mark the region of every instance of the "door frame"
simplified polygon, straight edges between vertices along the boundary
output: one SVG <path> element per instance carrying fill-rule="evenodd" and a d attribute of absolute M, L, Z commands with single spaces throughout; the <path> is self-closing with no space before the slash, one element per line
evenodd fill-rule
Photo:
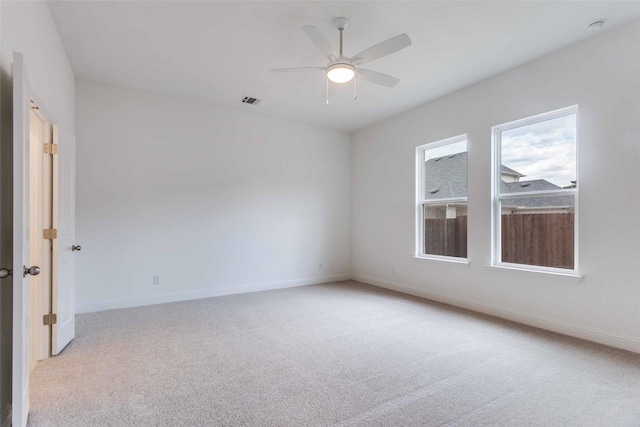
<path fill-rule="evenodd" d="M 32 373 L 36 362 L 51 357 L 51 344 L 52 326 L 43 324 L 43 315 L 52 314 L 52 289 L 56 272 L 53 267 L 54 251 L 58 250 L 53 240 L 45 239 L 42 231 L 47 228 L 54 228 L 53 217 L 54 197 L 58 192 L 53 190 L 58 181 L 53 179 L 54 169 L 54 156 L 45 153 L 44 144 L 51 144 L 53 140 L 53 124 L 48 120 L 49 116 L 35 100 L 31 98 L 30 103 L 31 114 L 39 120 L 39 133 L 36 141 L 30 140 L 30 168 L 29 172 L 30 186 L 30 219 L 31 223 L 30 244 L 30 264 L 41 266 L 41 273 L 37 276 L 30 276 L 31 291 L 36 291 L 36 295 L 30 295 L 30 324 L 32 328 L 30 335 L 30 343 L 33 347 L 30 356 L 30 369 Z M 31 130 L 33 124 L 30 120 L 29 126 Z"/>

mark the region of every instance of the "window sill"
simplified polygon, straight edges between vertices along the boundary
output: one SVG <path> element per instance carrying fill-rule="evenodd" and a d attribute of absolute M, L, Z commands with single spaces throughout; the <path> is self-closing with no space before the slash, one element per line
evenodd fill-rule
<path fill-rule="evenodd" d="M 411 257 L 416 261 L 420 262 L 437 263 L 442 265 L 446 265 L 462 267 L 468 268 L 469 264 L 468 260 L 466 259 L 450 257 L 430 256 L 415 256 Z"/>
<path fill-rule="evenodd" d="M 534 278 L 545 279 L 562 282 L 576 284 L 580 283 L 583 277 L 583 276 L 573 272 L 562 272 L 538 270 L 524 267 L 517 267 L 502 265 L 488 265 L 486 266 L 494 271 L 514 275 L 523 275 Z"/>

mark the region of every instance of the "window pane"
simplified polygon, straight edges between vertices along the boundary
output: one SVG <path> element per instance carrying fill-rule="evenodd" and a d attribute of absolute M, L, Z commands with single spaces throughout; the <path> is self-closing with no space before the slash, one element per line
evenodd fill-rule
<path fill-rule="evenodd" d="M 507 130 L 501 131 L 501 174 L 500 193 L 513 193 L 525 191 L 543 191 L 576 187 L 576 114 L 572 114 L 552 119 Z"/>
<path fill-rule="evenodd" d="M 423 206 L 424 212 L 424 254 L 467 258 L 467 203 L 459 203 L 457 204 L 431 205 Z"/>
<path fill-rule="evenodd" d="M 467 142 L 465 140 L 439 147 L 425 150 L 424 179 L 424 191 L 423 198 L 427 200 L 434 199 L 459 198 L 467 198 Z"/>
<path fill-rule="evenodd" d="M 416 238 L 421 240 L 418 246 L 423 255 L 432 255 L 467 258 L 467 143 L 465 135 L 436 142 L 419 148 L 420 161 L 418 165 L 421 169 L 419 176 L 421 177 L 419 198 L 418 202 L 420 206 L 419 213 L 424 233 Z"/>
<path fill-rule="evenodd" d="M 550 196 L 525 199 L 503 200 L 501 204 L 501 220 L 502 262 L 570 269 L 574 269 L 574 212 L 575 196 Z"/>

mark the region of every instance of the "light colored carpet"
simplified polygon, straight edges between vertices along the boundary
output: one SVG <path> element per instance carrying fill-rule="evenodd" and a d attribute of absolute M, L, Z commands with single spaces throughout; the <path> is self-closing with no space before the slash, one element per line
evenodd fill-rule
<path fill-rule="evenodd" d="M 621 351 L 352 282 L 335 283 L 88 314 L 77 316 L 77 337 L 60 356 L 41 362 L 33 377 L 29 426 L 510 426 L 640 426 L 640 355 Z"/>

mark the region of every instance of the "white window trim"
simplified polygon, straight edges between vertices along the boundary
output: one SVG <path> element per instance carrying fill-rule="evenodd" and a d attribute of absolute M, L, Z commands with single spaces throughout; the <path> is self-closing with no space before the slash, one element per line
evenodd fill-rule
<path fill-rule="evenodd" d="M 427 262 L 433 262 L 437 264 L 444 265 L 467 267 L 468 268 L 470 264 L 467 258 L 451 257 L 447 256 L 431 255 L 413 255 L 413 260 L 420 262 L 424 261 Z"/>
<path fill-rule="evenodd" d="M 577 284 L 581 282 L 583 276 L 566 269 L 556 269 L 562 271 L 549 271 L 554 269 L 538 270 L 526 267 L 536 267 L 532 266 L 517 264 L 502 263 L 501 265 L 486 265 L 492 272 L 503 273 L 510 275 L 526 276 L 536 279 L 542 279 L 573 284 Z"/>
<path fill-rule="evenodd" d="M 575 114 L 576 118 L 576 181 L 579 185 L 579 124 L 578 105 L 572 106 L 498 125 L 492 127 L 492 181 L 491 185 L 492 193 L 492 237 L 491 248 L 492 258 L 490 267 L 496 267 L 511 271 L 537 274 L 539 273 L 569 278 L 578 282 L 583 278 L 579 273 L 578 217 L 578 188 L 558 190 L 500 194 L 501 168 L 501 132 L 524 126 Z M 501 262 L 501 201 L 535 196 L 542 197 L 560 195 L 574 195 L 574 269 L 568 269 Z"/>
<path fill-rule="evenodd" d="M 468 141 L 467 134 L 462 134 L 457 136 L 426 144 L 416 147 L 416 192 L 415 196 L 416 203 L 415 207 L 416 211 L 415 216 L 415 238 L 414 259 L 426 260 L 450 263 L 464 264 L 468 265 L 468 258 L 455 257 L 427 254 L 423 250 L 425 245 L 424 238 L 424 207 L 430 205 L 440 205 L 448 203 L 468 203 L 468 197 L 460 198 L 430 199 L 425 199 L 424 162 L 424 152 L 427 150 L 441 147 L 459 142 L 466 141 L 468 151 Z"/>

